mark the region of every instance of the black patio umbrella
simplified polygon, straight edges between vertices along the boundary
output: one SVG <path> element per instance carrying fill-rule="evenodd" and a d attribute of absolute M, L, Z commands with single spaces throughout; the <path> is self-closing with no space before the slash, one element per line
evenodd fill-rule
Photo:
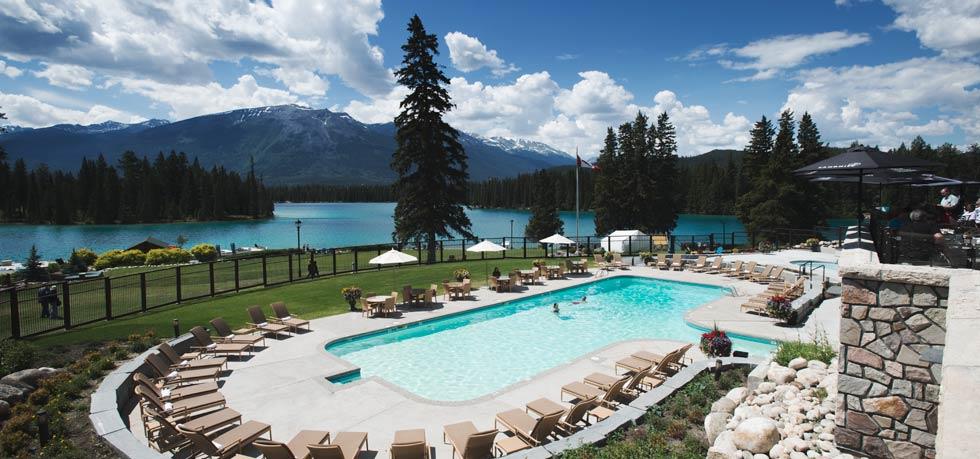
<path fill-rule="evenodd" d="M 849 177 L 857 181 L 858 187 L 857 191 L 858 197 L 857 204 L 858 238 L 860 243 L 862 230 L 861 225 L 863 218 L 862 200 L 863 196 L 863 186 L 866 175 L 872 172 L 882 180 L 887 180 L 889 176 L 894 180 L 899 180 L 899 176 L 921 174 L 934 171 L 944 164 L 922 159 L 882 152 L 878 150 L 865 147 L 852 147 L 843 153 L 827 159 L 805 166 L 794 171 L 795 175 L 808 178 L 814 181 L 840 181 L 847 182 Z"/>

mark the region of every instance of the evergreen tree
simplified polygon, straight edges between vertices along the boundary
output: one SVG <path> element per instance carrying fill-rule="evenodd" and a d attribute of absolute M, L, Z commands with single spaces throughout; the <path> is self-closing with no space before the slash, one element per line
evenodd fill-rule
<path fill-rule="evenodd" d="M 826 159 L 826 150 L 821 140 L 819 131 L 810 114 L 805 111 L 799 122 L 797 139 L 799 147 L 800 159 L 801 167 L 821 160 Z"/>
<path fill-rule="evenodd" d="M 48 273 L 41 265 L 41 260 L 35 245 L 32 245 L 27 259 L 24 264 L 25 268 L 24 273 L 25 277 L 28 281 L 39 282 L 48 280 Z"/>
<path fill-rule="evenodd" d="M 397 148 L 393 156 L 392 167 L 398 176 L 395 186 L 398 197 L 394 218 L 395 222 L 394 238 L 398 241 L 423 240 L 427 243 L 427 263 L 436 262 L 436 237 L 450 237 L 453 233 L 472 238 L 470 221 L 465 212 L 467 171 L 467 156 L 458 139 L 458 132 L 442 119 L 453 106 L 445 86 L 449 81 L 433 58 L 438 52 L 438 41 L 435 35 L 427 34 L 419 17 L 415 14 L 408 23 L 409 38 L 402 48 L 405 54 L 400 68 L 395 72 L 399 82 L 411 91 L 400 104 L 401 112 L 395 119 Z"/>
<path fill-rule="evenodd" d="M 775 132 L 771 123 L 764 115 L 754 126 L 750 133 L 750 141 L 742 158 L 741 173 L 741 178 L 747 191 L 739 197 L 736 207 L 736 214 L 750 233 L 758 232 L 762 227 L 753 220 L 753 215 L 768 198 L 765 193 L 772 187 L 760 180 L 765 178 L 762 173 L 763 169 L 768 167 L 769 158 L 772 152 Z"/>
<path fill-rule="evenodd" d="M 540 170 L 534 174 L 534 189 L 535 203 L 532 207 L 532 213 L 525 230 L 525 236 L 532 239 L 539 240 L 558 233 L 563 233 L 563 222 L 559 216 L 556 202 L 555 183 L 550 176 L 544 170 Z"/>
<path fill-rule="evenodd" d="M 651 195 L 645 197 L 647 201 L 652 202 L 653 206 L 647 209 L 651 219 L 645 229 L 651 233 L 669 233 L 675 228 L 678 215 L 679 202 L 677 190 L 678 185 L 677 154 L 676 130 L 671 122 L 667 113 L 663 112 L 657 118 L 656 129 L 652 125 L 650 129 L 654 133 L 655 142 L 653 146 L 652 167 L 648 167 L 648 175 L 655 183 Z M 695 189 L 700 193 L 705 190 Z"/>
<path fill-rule="evenodd" d="M 596 235 L 604 235 L 618 228 L 622 217 L 623 211 L 618 195 L 620 190 L 619 181 L 621 177 L 619 163 L 617 137 L 610 126 L 605 137 L 604 146 L 595 162 L 598 170 L 594 182 L 594 220 Z"/>

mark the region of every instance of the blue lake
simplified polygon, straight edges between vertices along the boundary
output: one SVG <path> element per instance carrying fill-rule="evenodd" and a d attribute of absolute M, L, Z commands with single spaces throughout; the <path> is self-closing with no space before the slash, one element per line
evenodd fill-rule
<path fill-rule="evenodd" d="M 258 245 L 273 248 L 296 247 L 295 219 L 301 220 L 301 242 L 312 247 L 323 248 L 391 242 L 394 203 L 323 203 L 301 204 L 276 204 L 274 218 L 261 221 L 237 221 L 119 225 L 0 225 L 0 259 L 24 260 L 32 244 L 36 244 L 43 259 L 66 258 L 73 248 L 87 247 L 97 252 L 118 248 L 126 248 L 150 236 L 173 243 L 180 234 L 188 240 L 187 245 L 205 242 L 228 248 L 232 242 L 239 246 Z M 530 215 L 529 211 L 508 209 L 473 209 L 468 211 L 476 235 L 483 237 L 511 236 L 511 221 L 513 221 L 513 236 L 521 236 Z M 733 216 L 680 215 L 675 235 L 707 234 L 713 232 L 744 231 L 744 226 Z M 592 212 L 581 212 L 578 231 L 582 236 L 594 234 Z M 575 212 L 561 212 L 566 235 L 575 236 Z"/>

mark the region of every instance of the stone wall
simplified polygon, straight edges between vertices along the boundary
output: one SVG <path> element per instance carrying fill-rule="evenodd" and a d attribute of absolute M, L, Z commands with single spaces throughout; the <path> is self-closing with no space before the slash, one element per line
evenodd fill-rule
<path fill-rule="evenodd" d="M 845 267 L 842 256 L 842 281 L 843 285 L 840 338 L 840 367 L 836 441 L 840 447 L 873 457 L 914 458 L 935 458 L 943 358 L 946 335 L 946 317 L 948 296 L 948 276 L 937 275 L 939 270 L 928 272 L 916 267 L 881 265 L 874 260 L 874 270 L 866 264 L 855 269 Z"/>

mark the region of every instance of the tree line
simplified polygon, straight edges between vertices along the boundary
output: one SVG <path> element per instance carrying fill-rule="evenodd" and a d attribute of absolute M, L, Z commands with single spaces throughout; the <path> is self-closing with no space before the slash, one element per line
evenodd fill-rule
<path fill-rule="evenodd" d="M 237 218 L 266 218 L 272 216 L 274 204 L 271 195 L 252 169 L 244 176 L 217 166 L 207 169 L 201 166 L 197 159 L 189 160 L 186 154 L 173 152 L 167 155 L 160 153 L 152 160 L 126 151 L 114 166 L 101 155 L 94 159 L 83 158 L 77 172 L 53 171 L 43 164 L 29 170 L 22 158 L 10 166 L 4 153 L 0 150 L 0 183 L 6 184 L 4 193 L 0 195 L 0 222 L 50 223 L 55 224 L 90 223 L 96 224 L 215 220 Z"/>

